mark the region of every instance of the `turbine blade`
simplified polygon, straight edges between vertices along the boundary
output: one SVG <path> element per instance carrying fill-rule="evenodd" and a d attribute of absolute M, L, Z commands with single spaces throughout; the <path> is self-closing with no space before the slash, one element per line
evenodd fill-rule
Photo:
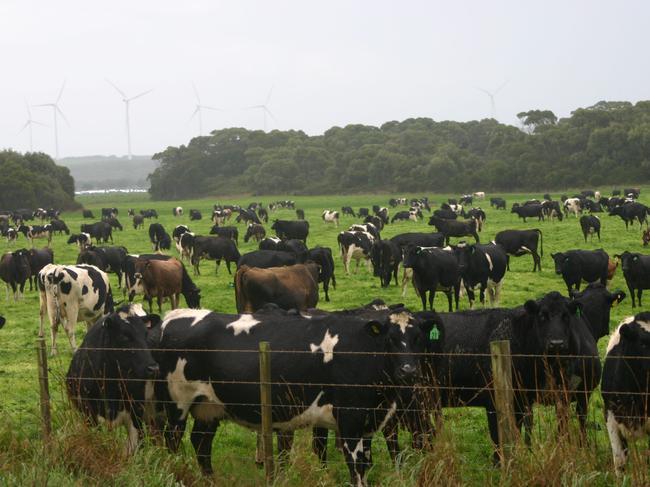
<path fill-rule="evenodd" d="M 255 106 L 250 106 L 244 108 L 246 109 L 262 109 L 266 108 L 262 105 L 253 105 Z"/>
<path fill-rule="evenodd" d="M 105 80 L 125 99 L 127 98 L 126 94 L 120 89 L 112 82 L 107 78 Z"/>
<path fill-rule="evenodd" d="M 197 102 L 198 105 L 202 104 L 201 103 L 198 91 L 194 83 L 195 82 L 192 82 L 192 86 Z"/>
<path fill-rule="evenodd" d="M 153 89 L 149 89 L 151 90 L 148 90 L 139 94 L 128 99 L 128 101 L 131 101 L 141 97 L 153 91 Z"/>
<path fill-rule="evenodd" d="M 200 110 L 200 106 L 197 105 L 197 106 L 189 118 L 187 123 L 189 124 L 194 118 Z"/>
<path fill-rule="evenodd" d="M 55 105 L 51 103 L 47 103 L 45 104 L 41 104 L 33 105 L 33 107 L 51 107 L 55 106 Z"/>
<path fill-rule="evenodd" d="M 264 104 L 264 105 L 268 105 L 269 101 L 270 101 L 274 86 L 275 85 L 272 85 L 268 95 Z"/>
<path fill-rule="evenodd" d="M 265 112 L 277 123 L 279 121 L 276 118 L 269 109 L 265 106 L 262 107 Z"/>
<path fill-rule="evenodd" d="M 28 120 L 33 124 L 40 125 L 40 126 L 49 127 L 49 125 L 44 123 L 32 120 Z"/>
<path fill-rule="evenodd" d="M 56 99 L 55 103 L 58 103 L 60 100 L 64 90 L 66 84 L 66 80 L 64 79 L 62 86 Z"/>
<path fill-rule="evenodd" d="M 493 95 L 495 95 L 499 93 L 507 84 L 509 81 L 510 80 L 506 80 L 505 82 L 494 91 Z"/>
<path fill-rule="evenodd" d="M 22 133 L 30 124 L 31 122 L 31 120 L 28 120 L 22 127 L 19 131 L 18 134 Z"/>
<path fill-rule="evenodd" d="M 206 109 L 216 111 L 223 111 L 223 109 L 210 106 L 204 105 L 200 105 L 200 107 Z"/>
<path fill-rule="evenodd" d="M 31 116 L 32 118 L 30 107 L 28 102 L 26 98 L 24 99 L 26 107 L 28 114 L 28 120 L 31 120 Z"/>
<path fill-rule="evenodd" d="M 54 105 L 55 109 L 63 119 L 70 128 L 70 124 L 69 122 L 63 113 L 58 106 L 59 105 Z"/>
<path fill-rule="evenodd" d="M 493 94 L 488 91 L 482 88 L 475 86 L 476 89 L 480 91 L 481 91 L 489 96 L 493 96 L 491 95 Z"/>

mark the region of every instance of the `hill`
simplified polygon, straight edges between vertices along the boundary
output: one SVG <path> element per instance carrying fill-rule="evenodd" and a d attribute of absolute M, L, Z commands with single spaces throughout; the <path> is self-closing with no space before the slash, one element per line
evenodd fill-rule
<path fill-rule="evenodd" d="M 157 162 L 152 160 L 150 156 L 135 156 L 130 160 L 125 156 L 107 156 L 96 155 L 92 156 L 69 157 L 59 160 L 59 164 L 69 168 L 71 174 L 74 178 L 77 190 L 104 189 L 146 189 L 150 186 L 147 177 L 157 166 Z"/>

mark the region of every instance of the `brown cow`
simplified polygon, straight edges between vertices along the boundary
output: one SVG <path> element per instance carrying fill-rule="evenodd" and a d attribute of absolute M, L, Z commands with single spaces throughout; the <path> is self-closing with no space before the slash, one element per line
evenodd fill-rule
<path fill-rule="evenodd" d="M 145 297 L 149 304 L 149 310 L 152 311 L 152 299 L 156 295 L 159 311 L 162 312 L 162 303 L 164 298 L 169 297 L 172 309 L 178 308 L 179 296 L 182 290 L 183 272 L 183 266 L 181 262 L 174 258 L 167 260 L 142 260 L 138 259 L 135 264 L 135 272 L 136 286 L 142 286 Z"/>
<path fill-rule="evenodd" d="M 235 276 L 235 290 L 237 310 L 240 313 L 248 313 L 258 310 L 268 303 L 273 303 L 284 309 L 297 309 L 301 310 L 315 307 L 318 302 L 318 281 L 319 269 L 318 265 L 312 262 L 282 267 L 273 267 L 265 269 L 251 267 L 244 265 L 239 268 Z"/>
<path fill-rule="evenodd" d="M 610 281 L 612 280 L 619 264 L 619 260 L 617 259 L 612 260 L 614 259 L 609 258 L 608 263 L 607 276 L 607 280 Z"/>

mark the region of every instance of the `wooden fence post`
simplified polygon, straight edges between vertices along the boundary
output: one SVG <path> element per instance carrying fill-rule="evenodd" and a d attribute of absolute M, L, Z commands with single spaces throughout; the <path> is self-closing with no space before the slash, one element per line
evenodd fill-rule
<path fill-rule="evenodd" d="M 45 337 L 39 336 L 36 341 L 37 363 L 38 374 L 40 394 L 40 406 L 43 434 L 43 438 L 45 442 L 49 441 L 51 433 L 51 419 L 50 398 L 48 374 L 47 355 L 45 341 Z"/>
<path fill-rule="evenodd" d="M 512 449 L 516 441 L 517 437 L 516 424 L 514 414 L 514 403 L 512 373 L 512 360 L 509 341 L 505 340 L 503 341 L 495 341 L 490 343 L 492 371 L 494 386 L 494 398 L 497 415 L 498 433 L 501 448 L 499 452 L 502 467 L 507 468 Z"/>
<path fill-rule="evenodd" d="M 270 346 L 268 342 L 259 342 L 259 349 L 260 381 L 260 402 L 262 425 L 262 452 L 265 471 L 265 475 L 267 484 L 272 484 L 274 474 L 273 451 L 272 407 L 271 394 L 271 359 Z"/>

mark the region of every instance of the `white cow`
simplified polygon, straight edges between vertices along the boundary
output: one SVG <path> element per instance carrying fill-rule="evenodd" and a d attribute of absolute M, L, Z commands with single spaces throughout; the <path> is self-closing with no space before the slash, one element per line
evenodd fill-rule
<path fill-rule="evenodd" d="M 338 227 L 339 221 L 339 211 L 324 210 L 322 214 L 322 218 L 324 222 L 329 223 L 334 223 L 336 227 Z"/>
<path fill-rule="evenodd" d="M 360 261 L 365 258 L 368 269 L 371 273 L 371 265 L 370 254 L 372 245 L 376 239 L 370 233 L 361 231 L 347 232 L 340 232 L 338 239 L 339 246 L 341 250 L 341 255 L 343 262 L 345 271 L 349 276 L 349 267 L 352 259 L 356 260 L 355 274 L 358 270 Z"/>
<path fill-rule="evenodd" d="M 485 192 L 481 191 L 477 192 L 474 192 L 473 195 L 475 198 L 480 199 L 484 199 L 486 195 L 485 196 Z"/>
<path fill-rule="evenodd" d="M 72 349 L 76 351 L 75 327 L 77 322 L 85 321 L 88 327 L 113 309 L 113 299 L 109 279 L 106 273 L 91 265 L 64 265 L 48 264 L 39 273 L 38 277 L 40 309 L 40 321 L 39 336 L 44 336 L 44 316 L 47 312 L 51 327 L 51 355 L 57 354 L 56 337 L 59 324 L 62 324 L 67 335 Z"/>
<path fill-rule="evenodd" d="M 577 219 L 579 213 L 583 212 L 582 211 L 581 203 L 579 198 L 568 198 L 564 203 L 565 213 L 570 214 L 568 213 L 573 213 Z"/>

